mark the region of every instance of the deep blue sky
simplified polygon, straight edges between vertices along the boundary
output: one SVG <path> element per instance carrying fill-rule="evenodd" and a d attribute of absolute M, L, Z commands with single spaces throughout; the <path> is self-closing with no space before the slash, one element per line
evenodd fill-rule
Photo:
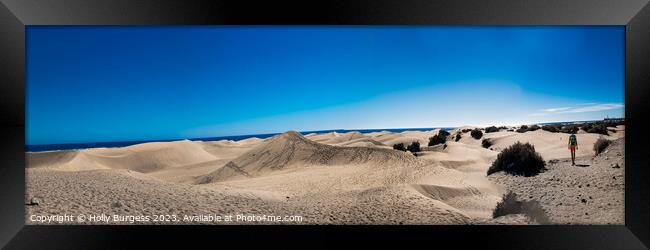
<path fill-rule="evenodd" d="M 444 127 L 466 125 L 493 125 L 592 119 L 623 115 L 624 93 L 624 30 L 622 26 L 545 27 L 381 26 L 313 26 L 153 27 L 75 27 L 33 26 L 27 28 L 27 144 L 38 144 L 190 138 L 303 130 L 422 127 Z"/>

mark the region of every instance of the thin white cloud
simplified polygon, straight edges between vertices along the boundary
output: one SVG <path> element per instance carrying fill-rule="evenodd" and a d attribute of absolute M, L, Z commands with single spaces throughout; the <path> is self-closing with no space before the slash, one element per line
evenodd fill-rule
<path fill-rule="evenodd" d="M 573 109 L 565 110 L 558 113 L 575 113 L 592 112 L 610 110 L 623 108 L 625 106 L 622 104 L 597 104 L 595 105 L 572 108 Z"/>
<path fill-rule="evenodd" d="M 541 116 L 553 114 L 561 114 L 578 113 L 593 112 L 611 110 L 624 108 L 624 104 L 616 103 L 607 103 L 603 104 L 595 103 L 587 103 L 585 104 L 578 104 L 577 106 L 565 107 L 552 108 L 542 109 L 537 112 L 529 115 L 534 116 Z"/>
<path fill-rule="evenodd" d="M 552 108 L 539 110 L 543 112 L 554 113 L 567 110 L 569 110 L 573 107 L 562 107 L 558 108 Z"/>

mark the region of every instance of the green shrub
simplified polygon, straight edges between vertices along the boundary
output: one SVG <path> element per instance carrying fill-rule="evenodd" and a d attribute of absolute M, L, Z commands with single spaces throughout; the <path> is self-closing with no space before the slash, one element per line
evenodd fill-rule
<path fill-rule="evenodd" d="M 477 128 L 476 128 L 471 131 L 471 136 L 475 139 L 480 139 L 483 135 L 482 131 Z"/>
<path fill-rule="evenodd" d="M 518 129 L 516 130 L 517 132 L 522 133 L 530 131 L 535 131 L 541 128 L 537 125 L 533 125 L 529 126 L 525 125 L 523 125 Z"/>
<path fill-rule="evenodd" d="M 517 128 L 516 132 L 521 133 L 527 132 L 528 130 L 528 126 L 524 125 L 522 125 L 518 130 Z"/>
<path fill-rule="evenodd" d="M 466 133 L 472 131 L 472 129 L 462 129 L 461 132 Z"/>
<path fill-rule="evenodd" d="M 486 127 L 485 129 L 485 133 L 487 133 L 498 132 L 499 130 L 500 129 L 495 126 L 489 126 L 491 127 Z"/>
<path fill-rule="evenodd" d="M 576 125 L 570 124 L 572 125 L 565 125 L 561 127 L 560 132 L 564 133 L 568 133 L 572 134 L 573 133 L 577 133 L 579 129 L 577 125 Z"/>
<path fill-rule="evenodd" d="M 421 151 L 420 147 L 420 143 L 417 141 L 415 141 L 411 143 L 407 148 L 407 150 L 413 153 L 419 152 Z"/>
<path fill-rule="evenodd" d="M 606 133 L 607 129 L 607 125 L 601 122 L 597 122 L 595 123 L 585 123 L 580 125 L 580 129 L 588 133 L 599 133 L 601 134 Z"/>
<path fill-rule="evenodd" d="M 590 126 L 590 128 L 585 132 L 592 133 L 596 133 L 604 135 L 608 135 L 608 130 L 606 125 L 604 124 L 597 124 Z M 584 128 L 583 129 L 584 131 Z"/>
<path fill-rule="evenodd" d="M 546 124 L 548 125 L 543 125 L 541 128 L 542 130 L 554 133 L 556 133 L 560 132 L 560 130 L 561 126 L 556 124 Z"/>
<path fill-rule="evenodd" d="M 541 128 L 537 125 L 532 125 L 528 127 L 528 131 L 535 131 Z"/>
<path fill-rule="evenodd" d="M 490 139 L 486 138 L 482 140 L 482 147 L 486 148 L 486 149 L 493 145 L 492 141 Z"/>
<path fill-rule="evenodd" d="M 457 133 L 455 137 L 455 141 L 458 142 L 461 138 L 461 136 L 462 138 L 461 133 Z"/>
<path fill-rule="evenodd" d="M 501 151 L 487 172 L 488 175 L 500 171 L 515 175 L 532 176 L 537 174 L 543 170 L 546 164 L 539 153 L 536 152 L 534 146 L 528 143 L 523 144 L 518 142 Z"/>
<path fill-rule="evenodd" d="M 446 138 L 445 136 L 441 136 L 438 134 L 437 134 L 432 137 L 429 138 L 428 146 L 432 146 L 445 143 L 446 142 Z"/>
<path fill-rule="evenodd" d="M 603 123 L 608 127 L 615 127 L 619 125 L 625 125 L 625 121 L 624 120 L 620 121 L 604 120 Z"/>
<path fill-rule="evenodd" d="M 441 129 L 442 130 L 439 130 L 438 134 L 434 135 L 434 136 L 429 138 L 429 141 L 428 146 L 433 146 L 439 144 L 444 144 L 446 141 L 447 137 L 449 134 L 449 132 L 445 131 Z"/>
<path fill-rule="evenodd" d="M 397 143 L 399 144 L 394 144 L 393 147 L 393 149 L 402 151 L 406 151 L 406 146 L 405 148 L 404 143 Z"/>
<path fill-rule="evenodd" d="M 600 138 L 594 143 L 593 150 L 595 151 L 595 155 L 598 155 L 606 149 L 611 143 L 611 141 L 606 139 Z"/>

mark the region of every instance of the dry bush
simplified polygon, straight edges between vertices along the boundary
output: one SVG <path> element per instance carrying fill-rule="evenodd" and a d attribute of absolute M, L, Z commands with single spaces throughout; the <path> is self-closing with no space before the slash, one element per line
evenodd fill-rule
<path fill-rule="evenodd" d="M 413 153 L 419 152 L 421 151 L 420 144 L 418 141 L 415 141 L 411 143 L 407 148 L 407 150 Z"/>
<path fill-rule="evenodd" d="M 604 151 L 611 143 L 611 141 L 606 139 L 600 138 L 594 143 L 593 150 L 595 151 L 595 155 L 598 155 Z"/>
<path fill-rule="evenodd" d="M 515 175 L 532 176 L 537 174 L 544 170 L 546 164 L 540 154 L 536 152 L 534 146 L 528 143 L 523 144 L 518 142 L 501 151 L 498 155 L 497 158 L 487 172 L 488 175 L 500 171 Z"/>
<path fill-rule="evenodd" d="M 528 131 L 535 131 L 541 128 L 537 125 L 532 125 L 528 127 Z"/>
<path fill-rule="evenodd" d="M 485 129 L 485 133 L 487 133 L 498 132 L 499 130 L 500 129 L 495 126 L 489 126 L 491 127 L 486 127 Z"/>
<path fill-rule="evenodd" d="M 546 124 L 548 125 L 543 125 L 541 128 L 542 130 L 554 133 L 560 132 L 561 126 L 556 124 Z"/>
<path fill-rule="evenodd" d="M 565 133 L 570 133 L 568 134 L 577 133 L 579 129 L 580 128 L 576 125 L 570 124 L 572 125 L 565 125 L 561 127 L 560 132 Z"/>
<path fill-rule="evenodd" d="M 486 138 L 482 140 L 482 147 L 486 148 L 486 149 L 493 145 L 492 141 L 490 139 Z"/>
<path fill-rule="evenodd" d="M 394 144 L 393 147 L 393 149 L 402 151 L 406 151 L 406 146 L 405 148 L 404 143 L 397 143 L 399 144 Z"/>
<path fill-rule="evenodd" d="M 438 134 L 434 135 L 434 136 L 429 138 L 428 146 L 432 146 L 445 143 L 447 139 L 447 136 L 449 136 L 449 132 L 445 131 L 441 129 L 442 130 L 439 130 Z M 457 137 L 458 139 L 458 134 Z"/>
<path fill-rule="evenodd" d="M 477 128 L 476 128 L 471 131 L 471 136 L 475 139 L 480 139 L 483 135 L 482 131 Z"/>

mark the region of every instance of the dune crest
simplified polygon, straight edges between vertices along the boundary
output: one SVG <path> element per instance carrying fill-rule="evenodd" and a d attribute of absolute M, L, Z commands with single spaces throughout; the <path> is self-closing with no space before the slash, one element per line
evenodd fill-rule
<path fill-rule="evenodd" d="M 269 139 L 228 163 L 223 167 L 211 173 L 197 178 L 197 183 L 207 183 L 216 181 L 248 176 L 259 176 L 275 170 L 297 167 L 345 165 L 357 165 L 370 164 L 378 166 L 387 165 L 418 165 L 422 164 L 412 154 L 385 148 L 361 147 L 343 147 L 324 144 L 312 141 L 294 131 L 289 131 Z"/>
<path fill-rule="evenodd" d="M 205 151 L 199 143 L 187 140 L 182 141 L 164 142 L 155 142 L 139 144 L 120 148 L 98 148 L 79 150 L 71 150 L 31 153 L 27 154 L 28 167 L 43 167 L 57 170 L 68 171 L 96 170 L 101 169 L 127 169 L 143 173 L 147 173 L 169 168 L 189 165 L 218 159 L 217 157 Z"/>

